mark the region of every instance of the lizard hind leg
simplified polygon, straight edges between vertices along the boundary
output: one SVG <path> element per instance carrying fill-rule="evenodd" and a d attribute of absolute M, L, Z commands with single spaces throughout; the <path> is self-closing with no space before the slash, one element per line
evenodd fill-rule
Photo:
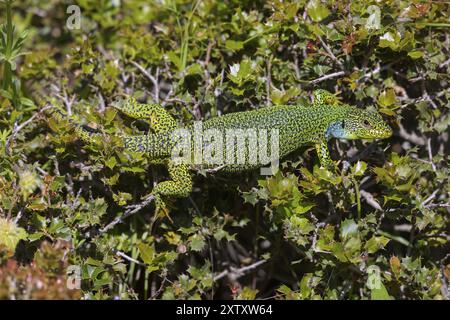
<path fill-rule="evenodd" d="M 189 166 L 186 164 L 175 164 L 173 161 L 169 160 L 167 166 L 168 164 L 168 169 L 171 180 L 161 182 L 156 185 L 152 191 L 152 193 L 155 197 L 156 211 L 157 216 L 168 216 L 169 211 L 168 204 L 168 200 L 175 198 L 181 198 L 188 197 L 192 190 L 192 176 L 190 172 Z"/>
<path fill-rule="evenodd" d="M 125 98 L 127 99 L 120 100 L 113 104 L 113 107 L 121 111 L 128 116 L 132 118 L 137 119 L 145 120 L 150 126 L 155 133 L 166 133 L 171 132 L 177 128 L 177 124 L 174 118 L 169 114 L 165 108 L 158 104 L 145 104 L 139 103 L 136 99 L 132 97 Z"/>

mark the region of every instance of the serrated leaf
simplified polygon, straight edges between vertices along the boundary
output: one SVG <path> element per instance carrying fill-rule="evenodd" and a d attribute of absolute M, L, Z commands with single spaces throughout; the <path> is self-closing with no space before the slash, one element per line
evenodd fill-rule
<path fill-rule="evenodd" d="M 140 254 L 141 259 L 147 264 L 150 265 L 152 265 L 156 253 L 154 248 L 151 246 L 147 244 L 143 243 L 139 243 L 137 246 Z"/>
<path fill-rule="evenodd" d="M 306 9 L 308 14 L 311 18 L 313 21 L 318 22 L 322 21 L 324 19 L 329 16 L 330 12 L 326 5 L 322 4 L 320 0 L 312 0 L 307 4 Z"/>
<path fill-rule="evenodd" d="M 19 241 L 27 238 L 27 232 L 22 228 L 17 226 L 15 222 L 6 219 L 0 218 L 0 247 L 6 247 L 10 251 L 14 251 Z"/>
<path fill-rule="evenodd" d="M 226 48 L 227 48 L 233 51 L 237 51 L 243 48 L 244 47 L 244 43 L 242 41 L 228 40 L 225 43 Z"/>
<path fill-rule="evenodd" d="M 387 291 L 387 290 L 383 283 L 380 280 L 379 285 L 379 287 L 371 290 L 371 300 L 393 300 L 393 296 L 392 298 Z"/>
<path fill-rule="evenodd" d="M 408 56 L 414 59 L 418 59 L 423 57 L 424 55 L 425 54 L 421 51 L 416 50 L 408 52 Z"/>
<path fill-rule="evenodd" d="M 356 222 L 352 219 L 346 219 L 341 223 L 341 227 L 340 229 L 341 233 L 341 237 L 344 239 L 346 239 L 357 234 L 358 232 L 358 226 Z"/>
<path fill-rule="evenodd" d="M 196 251 L 201 251 L 205 247 L 206 243 L 203 236 L 196 234 L 195 235 L 191 237 L 190 246 L 191 250 Z"/>

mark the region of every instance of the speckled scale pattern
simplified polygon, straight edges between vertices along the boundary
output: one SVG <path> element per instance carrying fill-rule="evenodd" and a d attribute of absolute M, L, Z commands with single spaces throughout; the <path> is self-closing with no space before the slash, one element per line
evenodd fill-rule
<path fill-rule="evenodd" d="M 364 139 L 387 138 L 392 134 L 392 130 L 383 120 L 380 114 L 374 111 L 368 111 L 340 103 L 336 97 L 327 91 L 318 89 L 314 93 L 314 104 L 307 106 L 294 105 L 286 106 L 273 106 L 250 111 L 232 113 L 219 117 L 213 118 L 203 122 L 203 130 L 214 129 L 221 131 L 225 142 L 226 129 L 279 129 L 280 158 L 305 145 L 314 145 L 320 160 L 321 166 L 333 169 L 334 165 L 329 154 L 327 142 L 332 137 L 342 139 Z M 123 137 L 125 149 L 137 152 L 144 152 L 149 154 L 152 161 L 156 163 L 163 163 L 167 166 L 171 180 L 161 182 L 156 185 L 152 191 L 156 202 L 157 210 L 167 214 L 168 210 L 166 202 L 169 198 L 186 197 L 192 190 L 192 177 L 189 166 L 185 164 L 175 164 L 170 158 L 171 152 L 175 142 L 171 134 L 178 126 L 174 118 L 160 105 L 139 103 L 132 97 L 112 105 L 130 117 L 147 121 L 150 125 L 153 132 L 146 135 Z M 75 131 L 83 141 L 89 142 L 98 135 L 72 122 L 75 126 Z M 251 169 L 264 164 L 247 164 L 245 165 L 230 165 L 225 167 L 222 171 L 235 171 Z M 193 127 L 188 125 L 187 130 L 193 131 Z"/>

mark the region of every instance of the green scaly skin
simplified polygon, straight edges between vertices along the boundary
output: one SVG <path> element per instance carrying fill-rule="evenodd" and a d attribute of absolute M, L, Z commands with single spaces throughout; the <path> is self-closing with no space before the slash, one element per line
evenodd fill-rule
<path fill-rule="evenodd" d="M 384 121 L 379 113 L 360 109 L 350 105 L 340 104 L 334 95 L 324 90 L 315 90 L 314 95 L 314 103 L 310 106 L 273 106 L 250 111 L 233 113 L 203 121 L 203 130 L 210 129 L 216 129 L 220 131 L 225 141 L 225 130 L 230 129 L 279 129 L 279 157 L 283 157 L 303 146 L 314 145 L 318 154 L 321 166 L 330 169 L 334 169 L 334 164 L 330 157 L 327 143 L 330 138 L 347 139 L 378 139 L 387 138 L 392 135 L 392 130 Z M 176 142 L 173 137 L 174 130 L 178 128 L 176 121 L 162 106 L 153 104 L 140 104 L 132 97 L 114 105 L 118 109 L 130 117 L 147 121 L 153 130 L 153 134 L 122 137 L 125 149 L 134 152 L 143 152 L 148 154 L 153 163 L 162 163 L 166 165 L 171 179 L 160 183 L 154 187 L 152 194 L 155 198 L 157 209 L 167 214 L 166 201 L 171 198 L 187 197 L 192 190 L 192 177 L 189 164 L 175 164 L 171 158 L 172 150 Z M 220 170 L 227 172 L 233 172 L 257 168 L 266 164 L 228 164 Z M 84 142 L 91 143 L 99 134 L 77 125 L 75 131 Z M 193 127 L 189 126 L 188 130 L 193 133 Z"/>

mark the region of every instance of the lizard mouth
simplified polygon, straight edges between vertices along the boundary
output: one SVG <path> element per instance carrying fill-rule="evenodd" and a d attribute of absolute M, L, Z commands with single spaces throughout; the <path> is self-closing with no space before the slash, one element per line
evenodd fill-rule
<path fill-rule="evenodd" d="M 374 133 L 375 138 L 383 139 L 388 138 L 392 136 L 393 132 L 391 128 L 387 128 L 382 130 L 377 130 Z"/>
<path fill-rule="evenodd" d="M 381 130 L 373 129 L 375 130 L 371 130 L 366 134 L 361 135 L 360 139 L 383 139 L 391 137 L 393 133 L 391 129 L 385 129 Z"/>
<path fill-rule="evenodd" d="M 393 132 L 391 128 L 387 128 L 385 129 L 376 129 L 368 130 L 370 131 L 365 130 L 361 132 L 345 132 L 340 138 L 352 140 L 357 139 L 383 139 L 388 138 L 392 136 Z"/>

